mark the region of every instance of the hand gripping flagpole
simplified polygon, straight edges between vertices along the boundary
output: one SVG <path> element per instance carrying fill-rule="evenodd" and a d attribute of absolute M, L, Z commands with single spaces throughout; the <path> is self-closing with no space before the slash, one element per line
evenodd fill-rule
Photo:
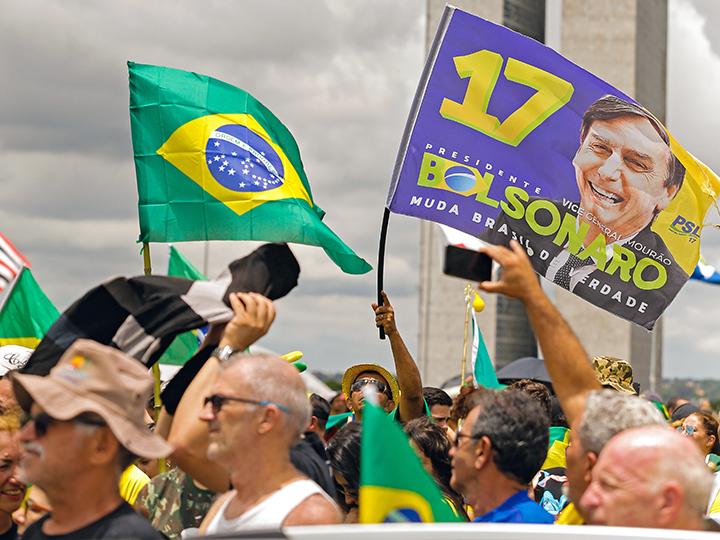
<path fill-rule="evenodd" d="M 387 231 L 390 215 L 390 211 L 386 206 L 384 210 L 380 234 L 378 254 L 377 273 L 377 303 L 379 306 L 383 305 L 383 298 L 381 293 L 383 289 L 384 262 Z M 379 338 L 384 341 L 385 338 L 385 333 L 383 327 L 379 326 Z"/>
<path fill-rule="evenodd" d="M 152 365 L 153 384 L 153 397 L 154 419 L 157 426 L 162 406 L 161 395 L 161 384 L 159 362 L 159 360 Z M 144 275 L 148 276 L 152 274 L 150 251 L 149 243 L 144 242 L 142 247 L 144 266 Z M 165 459 L 161 458 L 158 461 L 158 468 L 160 473 L 161 473 L 166 471 L 166 463 Z"/>
<path fill-rule="evenodd" d="M 469 282 L 464 289 L 465 299 L 465 316 L 464 323 L 465 321 L 463 343 L 463 352 L 461 366 L 461 380 L 460 384 L 462 387 L 465 383 L 466 368 L 468 353 L 468 329 L 470 321 L 471 312 L 473 308 L 474 292 L 472 285 Z"/>

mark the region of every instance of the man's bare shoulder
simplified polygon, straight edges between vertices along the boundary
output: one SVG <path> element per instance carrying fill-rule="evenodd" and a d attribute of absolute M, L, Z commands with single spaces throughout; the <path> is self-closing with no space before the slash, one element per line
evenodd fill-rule
<path fill-rule="evenodd" d="M 308 525 L 338 524 L 342 522 L 342 516 L 340 511 L 336 504 L 328 500 L 324 495 L 315 493 L 303 501 L 291 511 L 283 522 L 283 526 Z"/>

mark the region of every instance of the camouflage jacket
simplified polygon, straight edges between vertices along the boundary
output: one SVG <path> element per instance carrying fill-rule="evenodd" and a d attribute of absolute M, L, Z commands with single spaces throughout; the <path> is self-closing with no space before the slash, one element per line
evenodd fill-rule
<path fill-rule="evenodd" d="M 148 519 L 154 528 L 169 538 L 178 538 L 183 529 L 199 526 L 214 501 L 216 494 L 210 491 L 197 487 L 190 477 L 179 469 L 173 469 L 154 478 L 139 495 L 139 501 L 148 510 Z"/>

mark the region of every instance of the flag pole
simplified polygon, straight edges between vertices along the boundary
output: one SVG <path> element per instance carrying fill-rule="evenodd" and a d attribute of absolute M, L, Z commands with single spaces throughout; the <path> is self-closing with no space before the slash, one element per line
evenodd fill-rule
<path fill-rule="evenodd" d="M 152 365 L 153 387 L 153 392 L 154 418 L 156 425 L 159 419 L 162 404 L 160 392 L 161 386 L 159 360 Z M 152 274 L 151 258 L 150 253 L 150 247 L 148 242 L 143 242 L 143 247 L 144 275 L 148 276 Z M 166 463 L 165 459 L 161 458 L 158 461 L 158 468 L 161 473 L 166 471 Z"/>
<path fill-rule="evenodd" d="M 379 306 L 383 304 L 383 298 L 381 293 L 383 290 L 384 264 L 386 239 L 390 213 L 389 209 L 385 206 L 383 215 L 379 241 L 377 271 L 377 302 Z M 385 333 L 383 327 L 379 326 L 379 339 L 384 340 L 385 338 Z"/>
<path fill-rule="evenodd" d="M 468 327 L 470 322 L 470 318 L 472 306 L 472 294 L 473 290 L 472 286 L 469 282 L 464 289 L 465 297 L 465 322 L 463 342 L 463 353 L 461 365 L 461 379 L 460 386 L 462 387 L 465 383 L 466 370 L 468 351 Z"/>

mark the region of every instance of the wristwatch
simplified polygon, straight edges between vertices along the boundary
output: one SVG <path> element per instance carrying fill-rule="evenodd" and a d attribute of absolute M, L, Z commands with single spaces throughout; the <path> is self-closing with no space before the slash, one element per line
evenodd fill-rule
<path fill-rule="evenodd" d="M 215 348 L 212 354 L 212 356 L 218 359 L 222 363 L 227 362 L 231 356 L 237 352 L 237 350 L 228 345 L 223 346 Z"/>

